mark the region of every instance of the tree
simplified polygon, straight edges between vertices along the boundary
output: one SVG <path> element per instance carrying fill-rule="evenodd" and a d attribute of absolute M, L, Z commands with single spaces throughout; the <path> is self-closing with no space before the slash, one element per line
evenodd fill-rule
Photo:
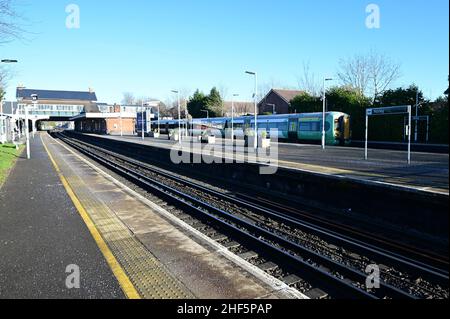
<path fill-rule="evenodd" d="M 423 111 L 423 115 L 428 115 L 431 117 L 430 130 L 430 143 L 436 143 L 449 144 L 449 114 L 448 95 L 446 96 L 437 98 L 434 102 L 430 102 L 427 106 Z"/>
<path fill-rule="evenodd" d="M 400 76 L 400 65 L 394 62 L 385 56 L 374 52 L 372 52 L 369 57 L 369 75 L 374 98 L 374 102 L 377 97 L 385 92 L 391 84 L 397 80 Z"/>
<path fill-rule="evenodd" d="M 0 86 L 0 101 L 1 101 L 3 100 L 6 93 L 2 86 Z"/>
<path fill-rule="evenodd" d="M 136 101 L 136 99 L 133 93 L 129 92 L 124 92 L 123 95 L 122 104 L 127 105 L 135 105 Z"/>
<path fill-rule="evenodd" d="M 187 104 L 189 113 L 193 118 L 201 118 L 206 116 L 204 111 L 208 111 L 210 117 L 219 117 L 223 115 L 223 101 L 221 96 L 217 88 L 213 87 L 211 90 L 209 95 L 206 95 L 198 90 L 195 91 L 193 95 L 189 100 Z"/>
<path fill-rule="evenodd" d="M 377 106 L 390 106 L 407 105 L 411 105 L 413 106 L 416 105 L 417 92 L 419 95 L 419 105 L 423 105 L 426 102 L 424 98 L 423 92 L 419 90 L 418 86 L 413 84 L 406 88 L 398 88 L 394 90 L 392 89 L 385 91 L 382 96 L 379 97 L 377 101 Z"/>
<path fill-rule="evenodd" d="M 8 80 L 11 78 L 11 72 L 9 72 L 9 70 L 5 68 L 0 66 L 0 100 L 3 98 L 6 93 L 6 89 Z"/>
<path fill-rule="evenodd" d="M 215 86 L 211 90 L 206 102 L 206 108 L 209 112 L 210 117 L 219 117 L 223 115 L 223 101 L 221 96 L 219 92 Z"/>
<path fill-rule="evenodd" d="M 367 94 L 370 78 L 369 73 L 369 60 L 367 56 L 361 55 L 356 55 L 351 58 L 345 59 L 341 59 L 339 63 L 340 71 L 339 69 L 338 76 L 341 82 L 345 86 L 349 86 L 357 90 L 360 95 Z"/>
<path fill-rule="evenodd" d="M 360 94 L 360 90 L 347 86 L 343 86 L 337 87 L 330 88 L 327 92 L 327 110 L 330 111 L 342 112 L 350 115 L 351 119 L 353 136 L 354 139 L 360 140 L 364 138 L 365 122 L 365 113 L 367 108 L 371 106 L 371 102 L 370 99 Z"/>
<path fill-rule="evenodd" d="M 317 79 L 316 75 L 310 71 L 310 66 L 309 62 L 307 63 L 303 62 L 303 71 L 302 75 L 298 77 L 298 85 L 300 89 L 308 93 L 313 96 L 319 96 L 321 92 L 322 89 L 321 85 Z"/>
<path fill-rule="evenodd" d="M 190 115 L 194 118 L 199 118 L 203 117 L 204 114 L 203 114 L 202 110 L 206 109 L 207 101 L 207 97 L 203 93 L 198 90 L 196 90 L 193 95 L 189 100 L 187 106 L 188 104 L 188 110 Z"/>
<path fill-rule="evenodd" d="M 400 87 L 400 88 L 386 90 L 374 103 L 374 107 L 381 107 L 407 105 L 413 106 L 413 115 L 415 115 L 415 109 L 417 94 L 419 97 L 419 115 L 425 115 L 428 113 L 429 105 L 428 101 L 425 100 L 422 91 L 415 85 L 413 84 L 405 88 Z M 387 141 L 400 142 L 404 140 L 404 131 L 405 115 L 396 115 L 377 117 L 371 118 L 371 131 L 370 133 L 373 139 Z M 421 125 L 425 123 L 418 123 L 418 131 L 423 137 L 426 130 L 426 128 Z M 414 120 L 413 125 L 413 131 L 414 133 L 416 123 Z"/>
<path fill-rule="evenodd" d="M 374 101 L 388 89 L 390 85 L 400 77 L 400 65 L 394 62 L 384 55 L 372 51 L 366 55 L 356 55 L 350 58 L 342 59 L 339 64 L 340 68 L 338 75 L 341 82 L 344 86 L 350 86 L 358 90 L 359 94 L 362 95 L 371 96 Z"/>
<path fill-rule="evenodd" d="M 312 94 L 305 92 L 303 92 L 292 100 L 290 104 L 290 113 L 301 113 L 318 112 L 322 110 L 322 103 L 320 97 L 314 96 Z"/>
<path fill-rule="evenodd" d="M 23 30 L 19 26 L 17 21 L 19 20 L 19 15 L 13 7 L 13 0 L 0 0 L 0 44 L 8 42 L 15 38 L 19 38 Z"/>
<path fill-rule="evenodd" d="M 13 39 L 19 38 L 20 34 L 22 31 L 20 27 L 18 26 L 19 16 L 13 7 L 13 0 L 0 0 L 0 44 L 8 42 Z M 0 100 L 4 97 L 6 85 L 12 74 L 5 68 L 0 66 Z"/>

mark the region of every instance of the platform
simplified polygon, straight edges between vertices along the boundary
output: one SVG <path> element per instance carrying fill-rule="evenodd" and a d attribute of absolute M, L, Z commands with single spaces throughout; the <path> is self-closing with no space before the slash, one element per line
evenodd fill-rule
<path fill-rule="evenodd" d="M 278 166 L 290 169 L 304 171 L 322 175 L 328 175 L 371 184 L 384 185 L 394 188 L 398 188 L 449 195 L 449 154 L 440 154 L 416 152 L 412 153 L 412 165 L 407 164 L 407 151 L 369 149 L 369 161 L 364 161 L 364 150 L 359 148 L 330 146 L 324 151 L 317 145 L 278 143 L 279 159 Z M 162 139 L 147 138 L 143 141 L 139 136 L 117 136 L 93 135 L 103 138 L 153 146 L 169 149 L 173 147 L 176 142 L 161 138 Z"/>
<path fill-rule="evenodd" d="M 31 143 L 32 159 L 28 161 L 23 158 L 18 159 L 17 163 L 6 182 L 0 190 L 0 299 L 13 299 L 17 298 L 32 299 L 115 298 L 126 298 L 102 254 L 66 192 L 43 147 L 40 140 L 37 136 Z M 79 266 L 81 273 L 81 289 L 67 289 L 66 284 L 67 275 L 66 269 L 70 264 Z"/>
<path fill-rule="evenodd" d="M 18 263 L 17 259 L 39 260 L 38 256 L 28 256 L 30 251 L 41 256 L 53 256 L 57 259 L 64 255 L 58 246 L 71 245 L 66 242 L 76 236 L 79 247 L 77 251 L 86 259 L 80 262 L 80 269 L 86 269 L 86 275 L 91 268 L 94 274 L 103 270 L 108 278 L 99 277 L 90 284 L 101 287 L 109 282 L 113 288 L 93 295 L 107 298 L 118 297 L 158 299 L 231 299 L 306 298 L 300 293 L 229 252 L 219 244 L 198 233 L 166 211 L 147 200 L 56 140 L 45 134 L 41 134 L 33 142 L 33 154 L 39 157 L 34 160 L 39 167 L 31 168 L 22 178 L 27 181 L 27 176 L 33 180 L 31 188 L 23 190 L 24 198 L 20 201 L 22 218 L 28 219 L 29 215 L 36 216 L 25 227 L 49 234 L 49 241 L 41 242 L 42 234 L 31 234 L 25 240 L 20 232 L 9 231 L 7 236 L 1 235 L 2 242 L 12 242 L 9 257 L 0 261 L 1 269 L 13 269 L 18 273 L 27 270 L 27 264 Z M 16 296 L 31 284 L 8 272 L 0 271 L 0 296 Z M 45 228 L 40 223 L 40 216 L 44 214 L 45 207 L 31 205 L 26 199 L 30 196 L 44 202 L 56 215 L 45 218 Z M 52 176 L 60 197 L 41 191 L 47 188 L 47 182 L 42 176 Z M 12 197 L 19 188 L 12 178 L 2 193 L 4 197 Z M 35 281 L 40 285 L 46 284 L 40 281 L 48 277 L 43 272 L 48 263 L 42 262 L 42 269 L 37 269 Z M 37 297 L 54 297 L 66 293 L 63 289 L 50 292 L 45 291 Z M 80 226 L 59 229 L 57 225 L 71 219 Z M 17 209 L 13 207 L 2 211 L 0 215 L 12 216 Z M 5 219 L 1 227 L 8 228 L 11 223 L 18 223 L 17 218 L 13 220 Z M 13 278 L 18 282 L 15 295 L 10 288 L 2 288 L 16 285 L 9 278 Z M 18 172 L 29 163 L 22 161 L 14 172 Z M 23 240 L 26 249 L 15 244 Z M 87 292 L 78 297 L 83 298 L 92 296 Z M 91 257 L 89 249 L 95 250 L 95 255 Z M 17 201 L 9 200 L 10 205 Z M 58 173 L 62 182 L 58 182 Z M 48 157 L 43 149 L 48 151 Z"/>

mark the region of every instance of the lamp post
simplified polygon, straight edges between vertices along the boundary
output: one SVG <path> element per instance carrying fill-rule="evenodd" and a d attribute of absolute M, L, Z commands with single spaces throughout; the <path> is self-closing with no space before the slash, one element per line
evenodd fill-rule
<path fill-rule="evenodd" d="M 416 107 L 415 122 L 415 137 L 414 139 L 417 144 L 418 140 L 418 133 L 419 113 L 419 90 L 417 90 L 416 95 L 416 102 L 415 109 Z"/>
<path fill-rule="evenodd" d="M 255 112 L 255 135 L 254 148 L 257 149 L 258 147 L 258 125 L 257 121 L 258 117 L 257 102 L 257 78 L 258 80 L 257 72 L 247 71 L 244 73 L 255 76 L 254 77 L 255 83 L 254 94 Z"/>
<path fill-rule="evenodd" d="M 181 113 L 180 92 L 177 90 L 172 90 L 172 94 L 173 93 L 177 94 L 178 112 L 178 125 L 179 129 L 178 133 L 179 137 L 179 141 L 178 141 L 181 145 Z"/>
<path fill-rule="evenodd" d="M 189 120 L 188 103 L 186 97 L 185 99 L 185 114 L 186 112 L 185 116 L 186 122 L 185 128 L 186 127 L 185 137 L 187 138 L 189 134 L 188 133 L 189 128 L 188 125 Z"/>
<path fill-rule="evenodd" d="M 234 126 L 235 108 L 234 103 L 235 97 L 237 97 L 240 95 L 238 94 L 233 94 L 232 97 L 232 122 L 231 139 L 233 144 L 234 142 Z"/>
<path fill-rule="evenodd" d="M 160 135 L 160 103 L 158 103 L 158 132 Z"/>
<path fill-rule="evenodd" d="M 141 109 L 141 137 L 143 141 L 145 140 L 144 125 L 144 100 L 142 100 Z"/>
<path fill-rule="evenodd" d="M 326 132 L 325 128 L 326 124 L 326 83 L 327 81 L 331 81 L 334 79 L 330 78 L 324 78 L 323 83 L 323 113 L 322 132 L 322 149 L 325 150 L 326 146 Z"/>
<path fill-rule="evenodd" d="M 120 130 L 121 137 L 123 137 L 123 127 L 122 112 L 122 107 L 123 106 L 119 105 L 120 109 L 120 128 L 121 132 Z"/>

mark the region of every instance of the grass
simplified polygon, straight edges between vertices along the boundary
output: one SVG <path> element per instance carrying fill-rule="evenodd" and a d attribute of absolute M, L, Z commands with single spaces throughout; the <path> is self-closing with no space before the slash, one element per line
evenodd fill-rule
<path fill-rule="evenodd" d="M 6 144 L 4 145 L 0 144 L 0 188 L 6 180 L 7 177 L 11 169 L 14 165 L 17 159 L 23 150 L 25 146 L 20 146 L 18 151 L 15 147 L 15 146 L 11 144 Z"/>

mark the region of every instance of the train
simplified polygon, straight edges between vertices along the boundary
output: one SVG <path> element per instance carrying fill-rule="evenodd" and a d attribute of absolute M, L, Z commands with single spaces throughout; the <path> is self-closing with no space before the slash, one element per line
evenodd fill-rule
<path fill-rule="evenodd" d="M 262 115 L 257 117 L 258 133 L 260 136 L 264 134 L 282 141 L 317 143 L 322 141 L 323 113 L 302 113 L 300 114 L 270 115 Z M 161 134 L 169 134 L 177 129 L 181 126 L 184 131 L 188 130 L 191 136 L 199 136 L 209 131 L 219 131 L 224 136 L 233 132 L 235 138 L 242 138 L 249 134 L 254 134 L 255 122 L 254 116 L 242 116 L 231 119 L 227 117 L 219 118 L 211 118 L 193 119 L 187 122 L 184 120 L 169 120 L 151 121 L 151 127 L 156 130 L 159 124 Z M 350 145 L 352 134 L 351 127 L 351 119 L 349 115 L 341 112 L 326 112 L 325 117 L 326 145 Z"/>

